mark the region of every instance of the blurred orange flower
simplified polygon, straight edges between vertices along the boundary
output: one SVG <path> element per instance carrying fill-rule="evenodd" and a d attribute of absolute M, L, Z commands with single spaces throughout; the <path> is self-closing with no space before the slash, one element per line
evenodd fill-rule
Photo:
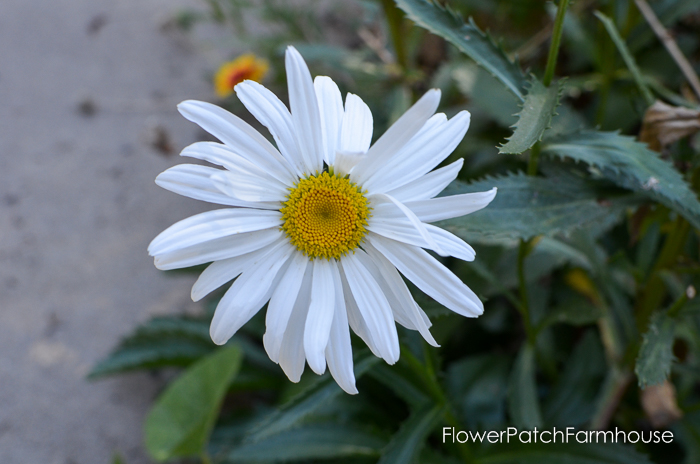
<path fill-rule="evenodd" d="M 234 87 L 239 83 L 245 80 L 261 81 L 268 71 L 269 65 L 265 59 L 258 58 L 254 54 L 250 53 L 240 56 L 232 61 L 222 64 L 214 77 L 214 85 L 216 93 L 219 97 L 224 98 L 230 95 L 234 91 Z"/>

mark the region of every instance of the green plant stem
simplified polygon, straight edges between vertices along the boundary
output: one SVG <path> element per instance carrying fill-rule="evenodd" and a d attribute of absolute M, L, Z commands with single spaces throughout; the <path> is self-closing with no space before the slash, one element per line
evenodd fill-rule
<path fill-rule="evenodd" d="M 530 151 L 530 157 L 529 157 L 527 173 L 530 176 L 536 176 L 537 172 L 538 161 L 541 148 L 540 142 L 536 142 L 533 146 Z"/>
<path fill-rule="evenodd" d="M 521 301 L 519 308 L 522 318 L 528 342 L 529 343 L 534 346 L 536 336 L 531 321 L 529 307 L 529 299 L 527 287 L 527 282 L 525 276 L 525 260 L 531 250 L 531 240 L 521 240 L 519 244 L 517 267 L 518 278 Z"/>
<path fill-rule="evenodd" d="M 570 0 L 561 0 L 559 4 L 553 30 L 545 72 L 543 80 L 543 84 L 548 88 L 551 83 L 554 75 L 561 39 L 565 14 Z"/>
<path fill-rule="evenodd" d="M 406 49 L 404 40 L 405 34 L 403 19 L 403 13 L 396 5 L 393 0 L 382 0 L 382 5 L 393 43 L 397 62 L 401 67 L 405 73 L 408 69 L 408 62 Z"/>
<path fill-rule="evenodd" d="M 671 266 L 676 260 L 678 256 L 682 251 L 686 241 L 690 228 L 689 224 L 683 217 L 678 217 L 674 222 L 673 227 L 667 238 L 654 266 L 650 277 L 640 293 L 637 302 L 637 327 L 642 332 L 646 330 L 652 313 L 656 309 L 661 305 L 667 293 L 664 283 L 658 272 Z"/>
<path fill-rule="evenodd" d="M 543 81 L 544 87 L 549 87 L 553 79 L 563 30 L 563 25 L 566 11 L 570 0 L 561 0 L 559 4 L 553 28 L 550 46 Z M 537 168 L 540 151 L 540 145 L 539 142 L 534 145 L 530 151 L 530 157 L 528 163 L 528 175 L 535 176 L 537 172 Z"/>
<path fill-rule="evenodd" d="M 204 451 L 201 456 L 201 460 L 202 464 L 211 464 L 211 459 L 206 451 Z"/>

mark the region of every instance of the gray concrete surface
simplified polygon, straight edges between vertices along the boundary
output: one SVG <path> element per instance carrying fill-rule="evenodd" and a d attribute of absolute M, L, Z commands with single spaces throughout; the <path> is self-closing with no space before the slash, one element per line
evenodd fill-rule
<path fill-rule="evenodd" d="M 188 296 L 193 277 L 168 277 L 156 270 L 146 252 L 148 242 L 169 224 L 210 207 L 162 190 L 152 182 L 158 173 L 180 161 L 177 152 L 198 137 L 198 129 L 176 113 L 175 103 L 187 98 L 214 99 L 204 74 L 216 66 L 215 52 L 203 49 L 204 42 L 161 26 L 179 9 L 187 5 L 201 9 L 204 2 L 187 0 L 1 0 L 0 5 L 0 464 L 110 464 L 113 452 L 120 452 L 129 464 L 149 463 L 142 446 L 141 422 L 159 387 L 158 380 L 141 373 L 95 382 L 84 381 L 87 370 L 139 322 L 155 314 L 197 309 Z M 152 146 L 155 126 L 169 134 L 174 152 L 168 157 Z"/>

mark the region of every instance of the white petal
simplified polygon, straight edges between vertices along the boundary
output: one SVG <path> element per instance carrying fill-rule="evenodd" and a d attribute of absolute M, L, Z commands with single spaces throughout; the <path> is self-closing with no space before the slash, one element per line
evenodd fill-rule
<path fill-rule="evenodd" d="M 335 173 L 342 176 L 347 175 L 351 173 L 353 168 L 367 155 L 361 152 L 350 152 L 338 151 L 336 154 L 334 168 Z"/>
<path fill-rule="evenodd" d="M 284 335 L 279 356 L 279 364 L 289 379 L 293 382 L 298 382 L 303 372 L 305 364 L 305 356 L 303 344 L 304 334 L 304 328 L 311 297 L 312 273 L 307 271 L 305 275 Z"/>
<path fill-rule="evenodd" d="M 428 224 L 424 225 L 431 236 L 439 245 L 446 254 L 466 261 L 473 261 L 475 258 L 475 252 L 471 246 L 455 235 L 441 228 Z"/>
<path fill-rule="evenodd" d="M 165 189 L 181 195 L 199 200 L 222 205 L 259 208 L 268 209 L 279 209 L 279 203 L 261 202 L 250 202 L 231 197 L 223 193 L 215 186 L 211 176 L 223 171 L 211 167 L 188 164 L 182 164 L 170 168 L 158 175 L 156 179 L 156 184 Z"/>
<path fill-rule="evenodd" d="M 394 364 L 399 358 L 399 346 L 396 328 L 390 306 L 381 289 L 363 262 L 369 259 L 362 249 L 356 249 L 354 254 L 349 254 L 343 257 L 340 262 L 349 287 L 370 335 L 381 357 L 389 364 Z"/>
<path fill-rule="evenodd" d="M 372 216 L 368 222 L 367 229 L 371 231 L 389 238 L 413 245 L 431 249 L 446 257 L 446 254 L 428 232 L 425 226 L 410 209 L 386 194 L 377 194 L 369 197 L 372 210 Z"/>
<path fill-rule="evenodd" d="M 371 193 L 376 192 L 384 192 L 399 187 L 420 177 L 431 170 L 451 154 L 463 138 L 469 126 L 470 114 L 463 110 L 446 123 L 436 124 L 428 129 L 424 129 L 406 144 L 396 155 L 370 176 L 366 182 L 361 185 Z"/>
<path fill-rule="evenodd" d="M 270 142 L 248 124 L 236 116 L 217 106 L 204 102 L 188 100 L 178 104 L 178 109 L 185 118 L 197 124 L 226 144 L 236 153 L 259 166 L 285 184 L 291 185 L 295 179 L 295 171 Z"/>
<path fill-rule="evenodd" d="M 198 214 L 178 222 L 159 234 L 149 245 L 148 250 L 151 255 L 157 255 L 227 236 L 270 228 L 279 227 L 282 223 L 282 214 L 278 211 L 260 210 L 245 208 L 237 208 L 235 209 L 219 209 Z"/>
<path fill-rule="evenodd" d="M 319 375 L 323 374 L 326 368 L 325 351 L 327 345 L 333 318 L 335 302 L 334 274 L 338 272 L 337 265 L 333 262 L 322 259 L 316 259 L 313 263 L 313 269 L 311 299 L 304 330 L 304 347 L 306 358 L 310 368 Z"/>
<path fill-rule="evenodd" d="M 278 208 L 281 207 L 280 203 L 284 202 L 289 193 L 288 189 L 285 185 L 275 181 L 273 179 L 255 175 L 252 172 L 241 169 L 234 171 L 222 171 L 212 176 L 213 181 L 215 186 L 225 194 L 243 201 L 256 202 L 278 202 Z"/>
<path fill-rule="evenodd" d="M 395 318 L 400 323 L 409 329 L 418 330 L 426 341 L 433 346 L 437 347 L 439 346 L 429 331 L 430 323 L 422 309 L 418 306 L 400 275 L 394 266 L 378 251 L 370 243 L 364 243 L 364 247 L 369 257 L 371 258 L 382 278 L 383 279 L 376 279 L 387 287 L 383 293 L 393 295 L 393 301 L 390 299 Z"/>
<path fill-rule="evenodd" d="M 348 317 L 342 287 L 341 277 L 336 266 L 334 274 L 334 279 L 333 286 L 335 290 L 335 300 L 333 320 L 329 339 L 325 352 L 329 370 L 340 387 L 349 394 L 357 394 L 353 369 L 353 362 L 352 349 L 348 321 Z"/>
<path fill-rule="evenodd" d="M 157 269 L 168 270 L 193 266 L 238 256 L 257 250 L 277 240 L 287 240 L 283 232 L 276 228 L 271 228 L 258 231 L 229 236 L 213 240 L 170 252 L 155 256 L 154 262 Z"/>
<path fill-rule="evenodd" d="M 341 271 L 341 279 L 345 304 L 347 312 L 348 322 L 353 331 L 361 338 L 370 349 L 374 356 L 381 357 L 377 348 L 377 347 L 372 338 L 362 316 L 345 277 Z"/>
<path fill-rule="evenodd" d="M 353 181 L 363 186 L 368 179 L 397 153 L 419 130 L 434 113 L 439 103 L 441 92 L 437 89 L 431 89 L 390 127 L 375 143 L 368 151 L 367 156 L 361 163 L 356 166 L 351 177 Z"/>
<path fill-rule="evenodd" d="M 191 292 L 191 297 L 193 301 L 198 301 L 210 293 L 233 279 L 239 275 L 245 270 L 254 266 L 265 256 L 276 248 L 278 244 L 274 243 L 258 250 L 236 257 L 213 262 L 201 273 L 198 279 L 193 286 Z"/>
<path fill-rule="evenodd" d="M 281 153 L 294 168 L 298 177 L 304 173 L 304 165 L 298 150 L 295 134 L 290 112 L 282 101 L 272 92 L 257 82 L 251 80 L 247 80 L 235 86 L 237 95 L 246 108 L 270 131 Z"/>
<path fill-rule="evenodd" d="M 359 152 L 363 153 L 367 152 L 370 146 L 373 132 L 373 118 L 370 109 L 362 100 L 359 96 L 349 93 L 346 95 L 345 108 L 345 113 L 342 122 L 342 126 L 338 148 L 339 151 L 350 152 Z"/>
<path fill-rule="evenodd" d="M 494 198 L 497 192 L 497 188 L 494 188 L 488 191 L 463 194 L 436 198 L 425 200 L 406 202 L 405 205 L 412 210 L 421 221 L 426 222 L 435 222 L 443 220 L 466 215 L 472 213 L 481 209 L 488 205 Z"/>
<path fill-rule="evenodd" d="M 419 247 L 404 244 L 370 233 L 366 236 L 372 245 L 392 263 L 403 275 L 425 293 L 441 304 L 463 316 L 470 317 L 476 317 L 483 313 L 483 304 L 475 294 L 448 269 Z"/>
<path fill-rule="evenodd" d="M 414 181 L 408 183 L 387 192 L 391 196 L 404 203 L 409 201 L 413 201 L 429 199 L 434 197 L 447 187 L 451 182 L 455 180 L 463 165 L 464 159 L 460 159 L 446 166 L 428 173 Z"/>
<path fill-rule="evenodd" d="M 217 306 L 210 328 L 210 334 L 213 342 L 219 345 L 226 343 L 246 322 L 256 314 L 269 299 L 272 292 L 271 288 L 281 268 L 288 260 L 292 252 L 291 245 L 282 241 L 278 246 L 267 254 L 252 267 L 243 272 L 234 282 Z"/>
<path fill-rule="evenodd" d="M 326 163 L 330 165 L 334 163 L 335 159 L 335 155 L 339 142 L 339 137 L 340 129 L 343 119 L 344 111 L 340 91 L 332 79 L 326 76 L 317 76 L 314 80 L 314 87 L 319 107 L 321 126 L 322 124 L 323 140 L 325 148 L 323 155 Z"/>
<path fill-rule="evenodd" d="M 269 302 L 266 317 L 266 331 L 263 337 L 264 346 L 270 358 L 275 362 L 279 362 L 280 351 L 284 335 L 303 281 L 306 272 L 311 273 L 310 259 L 297 251 L 293 256 L 288 267 L 279 284 L 275 289 Z"/>
<path fill-rule="evenodd" d="M 226 167 L 227 169 L 235 167 L 237 160 L 242 157 L 234 152 L 227 146 L 221 143 L 204 141 L 205 142 L 196 142 L 186 147 L 181 151 L 180 156 L 190 157 L 202 160 L 219 166 Z"/>
<path fill-rule="evenodd" d="M 322 170 L 324 149 L 322 135 L 322 131 L 318 104 L 310 73 L 306 64 L 297 50 L 290 45 L 286 51 L 285 59 L 291 114 L 296 136 L 298 149 L 304 162 L 306 174 L 312 174 L 316 171 Z"/>

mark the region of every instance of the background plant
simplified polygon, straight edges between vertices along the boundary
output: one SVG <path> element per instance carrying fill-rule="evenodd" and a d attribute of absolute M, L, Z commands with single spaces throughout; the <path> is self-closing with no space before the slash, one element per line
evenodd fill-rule
<path fill-rule="evenodd" d="M 413 332 L 401 330 L 401 360 L 389 367 L 361 349 L 355 349 L 359 396 L 348 396 L 327 376 L 304 375 L 300 384 L 289 383 L 259 344 L 265 324 L 259 314 L 222 349 L 210 343 L 208 327 L 216 296 L 208 301 L 201 317 L 173 316 L 156 318 L 137 328 L 90 375 L 95 378 L 137 369 L 184 368 L 157 401 L 145 424 L 145 443 L 155 460 L 192 458 L 207 462 L 308 462 L 453 463 L 696 463 L 700 458 L 700 306 L 695 298 L 700 262 L 698 230 L 700 226 L 699 111 L 696 73 L 700 56 L 700 9 L 694 0 L 626 1 L 562 0 L 556 5 L 533 1 L 480 1 L 376 0 L 331 7 L 317 2 L 291 5 L 281 1 L 209 0 L 207 13 L 182 13 L 179 24 L 196 28 L 199 21 L 216 21 L 247 43 L 253 52 L 279 64 L 286 44 L 295 44 L 317 74 L 330 74 L 343 90 L 360 94 L 371 107 L 379 134 L 429 87 L 443 89 L 442 109 L 449 116 L 466 107 L 472 114 L 472 126 L 463 143 L 445 163 L 464 157 L 465 167 L 445 195 L 499 187 L 498 196 L 486 210 L 440 224 L 474 245 L 479 258 L 472 264 L 450 259 L 445 263 L 487 301 L 484 315 L 476 320 L 463 319 L 416 292 L 415 297 L 434 322 L 432 332 L 443 348 L 430 348 Z M 671 445 L 442 445 L 441 430 L 445 425 L 465 430 L 574 426 L 579 429 L 672 430 L 676 438 Z M 282 67 L 273 68 L 267 85 L 286 95 Z M 247 27 L 249 17 L 264 23 L 263 36 Z M 242 107 L 233 98 L 222 103 L 243 115 Z"/>

